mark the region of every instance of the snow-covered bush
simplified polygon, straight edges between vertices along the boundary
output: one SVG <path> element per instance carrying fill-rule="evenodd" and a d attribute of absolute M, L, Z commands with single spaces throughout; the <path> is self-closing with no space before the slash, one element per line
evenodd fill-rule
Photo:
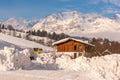
<path fill-rule="evenodd" d="M 29 59 L 30 55 L 29 51 L 30 50 L 26 49 L 22 51 L 19 51 L 14 48 L 12 48 L 4 47 L 4 50 L 0 50 L 0 70 L 15 70 L 21 68 L 25 68 L 29 66 L 30 64 L 30 57 Z"/>

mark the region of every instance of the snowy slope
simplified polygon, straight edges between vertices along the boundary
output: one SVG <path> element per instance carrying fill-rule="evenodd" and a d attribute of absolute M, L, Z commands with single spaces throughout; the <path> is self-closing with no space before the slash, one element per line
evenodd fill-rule
<path fill-rule="evenodd" d="M 38 43 L 32 42 L 34 41 L 30 41 L 20 38 L 18 38 L 7 35 L 0 33 L 0 40 L 13 44 L 17 46 L 19 46 L 23 48 L 42 48 L 44 50 L 50 50 L 51 52 L 52 48 L 42 45 Z M 2 42 L 1 41 L 1 43 L 2 43 Z"/>
<path fill-rule="evenodd" d="M 4 49 L 5 46 L 9 47 L 16 48 L 20 50 L 21 50 L 21 47 L 13 44 L 11 43 L 9 43 L 5 41 L 0 40 L 0 49 Z"/>
<path fill-rule="evenodd" d="M 76 36 L 83 36 L 90 37 L 90 36 L 93 37 L 93 36 L 98 37 L 105 37 L 107 38 L 108 35 L 106 34 L 102 35 L 103 33 L 107 33 L 111 35 L 112 37 L 117 34 L 120 33 L 120 23 L 118 21 L 120 17 L 120 15 L 118 14 L 116 14 L 116 18 L 112 19 L 96 14 L 83 14 L 76 11 L 71 11 L 69 12 L 64 12 L 60 13 L 52 14 L 40 20 L 40 22 L 39 22 L 33 26 L 33 29 L 38 30 L 45 30 L 50 32 L 65 33 L 69 35 Z M 117 39 L 118 35 L 117 37 L 116 35 L 115 40 L 119 40 Z M 90 35 L 88 36 L 88 34 L 92 34 Z M 108 37 L 109 38 L 111 39 L 111 37 Z"/>

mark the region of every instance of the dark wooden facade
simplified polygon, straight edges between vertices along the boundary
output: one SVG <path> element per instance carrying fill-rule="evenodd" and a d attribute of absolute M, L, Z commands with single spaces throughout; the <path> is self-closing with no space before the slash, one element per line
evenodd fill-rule
<path fill-rule="evenodd" d="M 69 40 L 66 42 L 62 42 L 64 43 L 57 44 L 57 52 L 81 52 L 85 51 L 85 47 L 86 45 L 80 42 L 78 42 L 73 40 Z"/>

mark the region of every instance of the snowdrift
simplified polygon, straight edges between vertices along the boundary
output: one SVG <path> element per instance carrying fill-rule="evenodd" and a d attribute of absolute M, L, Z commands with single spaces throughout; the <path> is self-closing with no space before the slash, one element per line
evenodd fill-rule
<path fill-rule="evenodd" d="M 38 57 L 37 59 L 38 63 L 40 63 L 42 67 L 42 68 L 47 69 L 54 69 L 52 68 L 57 69 L 70 70 L 75 71 L 88 72 L 92 77 L 93 75 L 97 78 L 101 80 L 119 80 L 120 78 L 120 55 L 116 54 L 103 56 L 99 57 L 87 58 L 82 56 L 78 58 L 74 59 L 72 59 L 68 56 L 64 55 L 60 57 L 56 58 L 56 60 L 52 57 L 54 56 L 50 56 L 50 54 L 48 55 L 47 53 L 46 55 Z M 53 65 L 48 65 L 51 64 Z"/>
<path fill-rule="evenodd" d="M 31 63 L 30 60 L 29 56 L 30 56 L 29 50 L 26 49 L 22 51 L 19 51 L 14 48 L 3 47 L 5 48 L 2 50 L 0 50 L 0 70 L 3 71 L 10 70 L 14 70 L 22 68 L 27 68 L 30 64 Z"/>
<path fill-rule="evenodd" d="M 54 55 L 50 53 L 43 53 L 39 55 L 36 60 L 37 60 L 38 65 L 39 64 L 41 65 L 39 65 L 41 69 L 54 70 L 59 69 L 56 63 L 54 62 L 56 61 Z"/>

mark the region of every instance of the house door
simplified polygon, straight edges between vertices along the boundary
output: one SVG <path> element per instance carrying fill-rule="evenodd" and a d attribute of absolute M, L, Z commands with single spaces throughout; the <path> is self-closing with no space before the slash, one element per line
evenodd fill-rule
<path fill-rule="evenodd" d="M 74 59 L 77 58 L 77 53 L 74 53 Z"/>

